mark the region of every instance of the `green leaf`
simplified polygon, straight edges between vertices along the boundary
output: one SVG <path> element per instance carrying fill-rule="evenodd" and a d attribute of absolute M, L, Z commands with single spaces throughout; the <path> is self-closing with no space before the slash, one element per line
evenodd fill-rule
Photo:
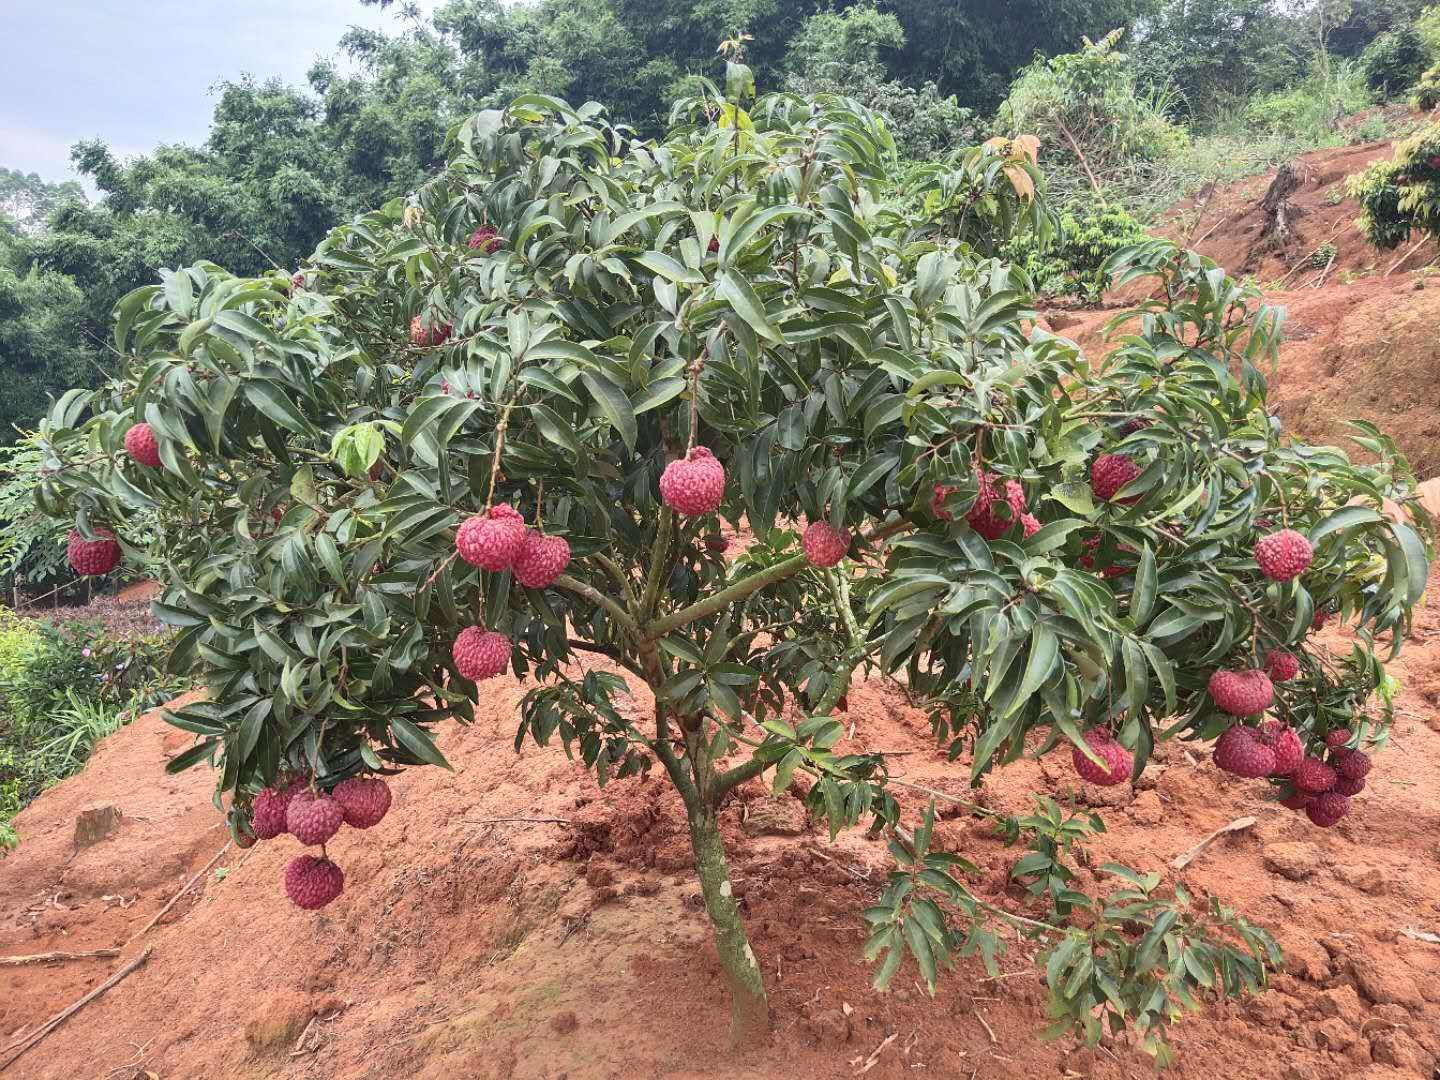
<path fill-rule="evenodd" d="M 402 716 L 391 716 L 390 721 L 391 729 L 400 745 L 421 762 L 440 766 L 453 771 L 451 766 L 436 746 L 430 733 Z"/>
<path fill-rule="evenodd" d="M 770 320 L 762 303 L 747 280 L 733 271 L 725 271 L 717 281 L 717 292 L 751 328 L 762 338 L 778 344 L 784 344 L 783 336 Z"/>
<path fill-rule="evenodd" d="M 606 417 L 615 428 L 630 451 L 634 451 L 638 433 L 636 417 L 630 400 L 622 390 L 603 376 L 586 371 L 581 374 L 581 380 Z"/>

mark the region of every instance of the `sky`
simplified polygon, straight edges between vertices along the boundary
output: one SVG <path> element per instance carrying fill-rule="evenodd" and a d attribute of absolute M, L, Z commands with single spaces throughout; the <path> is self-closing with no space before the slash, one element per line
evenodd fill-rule
<path fill-rule="evenodd" d="M 160 143 L 200 143 L 206 136 L 216 97 L 209 91 L 216 83 L 248 73 L 262 79 L 275 75 L 299 85 L 316 57 L 332 54 L 342 34 L 351 25 L 400 30 L 396 15 L 351 0 L 67 0 L 0 0 L 0 167 L 38 173 L 47 183 L 79 178 L 69 166 L 69 146 L 82 139 L 101 138 L 122 158 L 142 155 Z M 435 8 L 435 0 L 421 0 L 421 9 Z"/>

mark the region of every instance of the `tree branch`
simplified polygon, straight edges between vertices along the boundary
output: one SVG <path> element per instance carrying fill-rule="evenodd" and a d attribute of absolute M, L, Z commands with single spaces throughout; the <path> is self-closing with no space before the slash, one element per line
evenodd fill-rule
<path fill-rule="evenodd" d="M 634 619 L 618 602 L 586 583 L 567 575 L 562 575 L 554 581 L 554 585 L 574 593 L 605 609 L 613 618 L 637 640 L 642 637 L 640 628 Z"/>
<path fill-rule="evenodd" d="M 636 618 L 642 622 L 648 620 L 655 607 L 668 557 L 673 528 L 674 515 L 670 507 L 664 506 L 660 513 L 655 540 L 651 550 L 649 570 Z"/>

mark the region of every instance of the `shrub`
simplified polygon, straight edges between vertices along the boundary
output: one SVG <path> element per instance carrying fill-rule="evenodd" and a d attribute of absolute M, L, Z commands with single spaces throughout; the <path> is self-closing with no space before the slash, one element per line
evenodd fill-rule
<path fill-rule="evenodd" d="M 1382 249 L 1394 248 L 1407 239 L 1414 230 L 1432 235 L 1440 231 L 1440 125 L 1432 124 L 1397 145 L 1391 159 L 1374 162 L 1364 171 L 1347 179 L 1347 190 L 1361 203 L 1359 226 L 1371 243 Z"/>
<path fill-rule="evenodd" d="M 1140 93 L 1127 56 L 1116 48 L 1121 34 L 1117 31 L 1095 43 L 1087 41 L 1082 51 L 1037 61 L 1016 77 L 999 114 L 1003 125 L 1012 134 L 1026 133 L 1039 136 L 1050 155 L 1085 167 L 1097 177 L 1104 177 L 1108 170 L 1134 162 L 1156 161 L 1179 151 L 1187 144 L 1186 131 L 1169 120 L 1158 98 Z"/>
<path fill-rule="evenodd" d="M 1361 59 L 1365 72 L 1367 85 L 1384 99 L 1389 100 L 1400 96 L 1418 81 L 1428 62 L 1426 49 L 1420 34 L 1414 26 L 1402 26 L 1378 36 L 1366 49 Z"/>
<path fill-rule="evenodd" d="M 1419 111 L 1428 112 L 1435 110 L 1440 104 L 1440 64 L 1436 64 L 1425 71 L 1421 78 L 1414 88 L 1412 95 L 1412 103 Z"/>
<path fill-rule="evenodd" d="M 1243 115 L 1246 125 L 1265 133 L 1306 134 L 1318 139 L 1332 132 L 1340 118 L 1363 108 L 1372 101 L 1363 68 L 1354 61 L 1334 60 L 1324 69 L 1318 69 L 1306 78 L 1285 89 L 1253 97 L 1245 104 Z"/>
<path fill-rule="evenodd" d="M 1090 753 L 1087 733 L 1113 732 L 1138 773 L 1160 737 L 1209 743 L 1234 724 L 1204 690 L 1216 668 L 1307 638 L 1315 611 L 1334 608 L 1364 627 L 1351 668 L 1311 663 L 1274 693 L 1311 746 L 1342 724 L 1383 736 L 1385 716 L 1361 720 L 1384 670 L 1369 633 L 1401 641 L 1425 582 L 1427 552 L 1419 532 L 1380 513 L 1384 496 L 1414 508 L 1413 478 L 1380 434 L 1366 429 L 1381 464 L 1354 466 L 1338 450 L 1282 442 L 1260 369 L 1275 355 L 1279 314 L 1201 257 L 1152 240 L 1113 253 L 1108 270 L 1149 295 L 1136 330 L 1096 368 L 1066 340 L 1035 331 L 1022 276 L 992 253 L 1046 219 L 1030 142 L 986 144 L 914 172 L 893 202 L 894 145 L 873 115 L 839 99 L 750 98 L 750 72 L 732 64 L 725 97 L 682 102 L 664 144 L 633 142 L 598 110 L 531 95 L 460 124 L 450 165 L 418 192 L 335 230 L 313 255 L 306 290 L 290 293 L 281 274 L 242 280 L 206 264 L 129 295 L 116 310 L 122 369 L 80 412 L 57 408 L 45 422 L 45 501 L 96 525 L 123 519 L 137 500 L 158 508 L 154 553 L 170 571 L 156 614 L 179 629 L 171 664 L 206 680 L 213 698 L 169 717 L 197 739 L 169 768 L 213 762 L 240 836 L 257 794 L 301 775 L 324 791 L 355 775 L 444 760 L 432 737 L 437 722 L 473 719 L 480 679 L 506 664 L 527 683 L 516 742 L 559 740 L 604 782 L 659 767 L 680 794 L 739 1043 L 760 1038 L 770 1022 L 763 979 L 732 891 L 717 814 L 741 783 L 810 777 L 807 806 L 835 832 L 864 820 L 887 835 L 897 868 L 864 919 L 880 988 L 909 960 L 929 988 L 959 955 L 994 960 L 1012 926 L 1043 940 L 1054 1032 L 1077 1030 L 1089 1041 L 1131 1022 L 1158 1059 L 1176 1003 L 1259 988 L 1276 954 L 1267 936 L 1214 903 L 1207 912 L 1128 869 L 1109 902 L 1066 893 L 1075 921 L 1025 920 L 969 890 L 964 858 L 932 849 L 933 808 L 902 822 L 883 751 L 836 754 L 844 728 L 833 712 L 858 670 L 901 670 L 972 783 L 1035 748 Z M 1309 534 L 1315 558 L 1303 577 L 1280 585 L 1259 574 L 1253 544 L 1280 521 Z M 569 564 L 544 587 L 521 588 L 504 564 L 538 540 L 540 528 L 567 544 Z M 160 435 L 166 468 L 141 470 L 119 452 L 125 429 L 143 416 Z M 851 536 L 848 558 L 809 561 L 798 526 L 821 521 Z M 756 543 L 727 560 L 708 542 L 722 519 L 751 529 Z M 339 869 L 311 861 L 327 888 L 297 890 L 306 904 L 328 902 L 342 886 Z M 1106 501 L 1092 492 L 1091 462 L 1130 482 Z M 470 250 L 465 238 L 484 221 L 504 239 L 493 255 Z M 620 673 L 648 688 L 653 714 L 634 718 Z M 414 318 L 453 330 L 442 343 L 410 341 Z"/>
<path fill-rule="evenodd" d="M 1078 212 L 1065 211 L 1060 217 L 1053 242 L 1049 248 L 1039 248 L 1028 239 L 1012 245 L 1006 253 L 1025 267 L 1040 292 L 1047 295 L 1069 295 L 1088 302 L 1098 301 L 1109 286 L 1109 275 L 1104 268 L 1111 255 L 1144 239 L 1146 235 L 1143 225 L 1121 206 L 1099 203 Z"/>

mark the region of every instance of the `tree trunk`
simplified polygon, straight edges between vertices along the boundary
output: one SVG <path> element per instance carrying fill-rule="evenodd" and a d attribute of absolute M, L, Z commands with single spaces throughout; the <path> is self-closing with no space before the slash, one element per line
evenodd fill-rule
<path fill-rule="evenodd" d="M 730 1046 L 737 1049 L 762 1043 L 770 1030 L 768 1003 L 759 967 L 748 940 L 730 882 L 723 843 L 713 810 L 701 809 L 689 812 L 689 826 L 697 874 L 714 932 L 718 956 L 731 997 Z"/>

